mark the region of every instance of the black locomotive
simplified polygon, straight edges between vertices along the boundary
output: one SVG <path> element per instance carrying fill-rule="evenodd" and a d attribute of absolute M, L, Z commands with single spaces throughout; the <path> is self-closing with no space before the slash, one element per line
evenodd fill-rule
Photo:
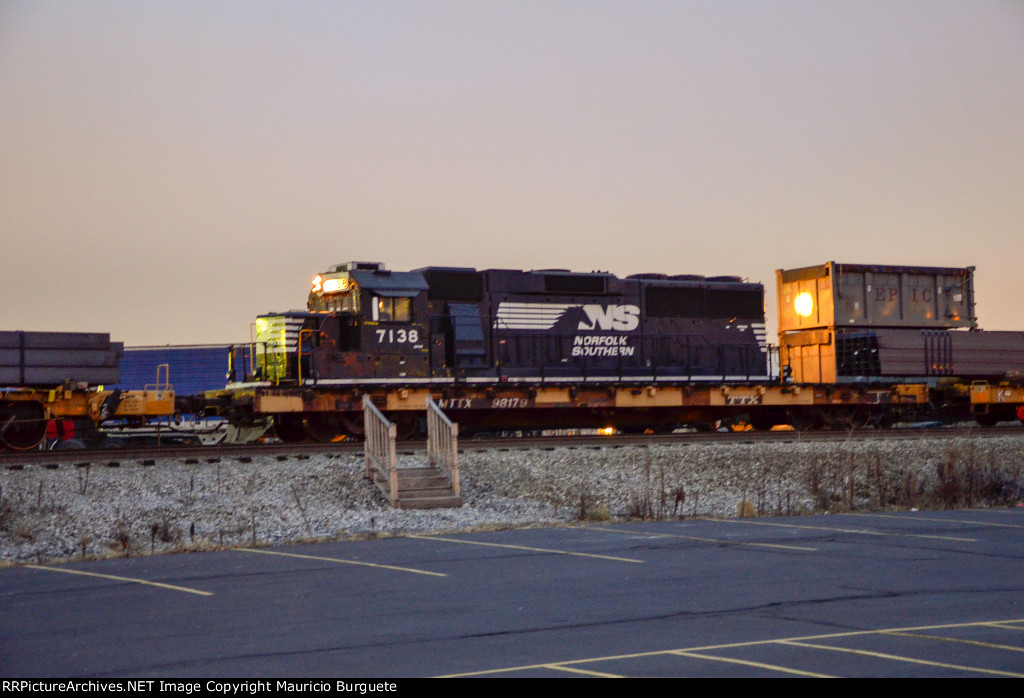
<path fill-rule="evenodd" d="M 351 262 L 334 266 L 314 279 L 306 310 L 259 316 L 248 379 L 287 385 L 323 385 L 424 384 L 536 382 L 555 383 L 654 381 L 673 383 L 752 381 L 768 379 L 768 356 L 765 339 L 763 286 L 733 277 L 670 276 L 662 274 L 640 274 L 623 278 L 605 272 L 573 273 L 566 270 L 519 270 L 428 267 L 410 271 L 389 271 L 380 263 Z"/>

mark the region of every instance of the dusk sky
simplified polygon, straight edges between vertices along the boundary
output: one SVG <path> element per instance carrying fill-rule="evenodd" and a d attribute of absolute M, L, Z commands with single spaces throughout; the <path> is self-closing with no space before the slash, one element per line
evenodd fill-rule
<path fill-rule="evenodd" d="M 979 322 L 986 329 L 1024 329 L 1024 1 L 619 1 L 146 2 L 0 0 L 0 292 L 4 330 L 99 331 L 129 345 L 245 342 L 256 314 L 304 307 L 312 276 L 346 260 L 382 261 L 397 271 L 432 265 L 737 275 L 764 283 L 774 337 L 774 269 L 837 262 L 975 267 Z"/>

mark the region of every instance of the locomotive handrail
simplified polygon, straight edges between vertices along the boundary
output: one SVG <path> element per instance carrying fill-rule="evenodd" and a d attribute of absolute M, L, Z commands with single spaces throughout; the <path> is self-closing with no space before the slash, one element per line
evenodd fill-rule
<path fill-rule="evenodd" d="M 372 401 L 368 394 L 364 394 L 362 400 L 364 416 L 366 478 L 384 488 L 378 481 L 377 474 L 387 483 L 386 493 L 392 506 L 396 505 L 398 497 L 398 478 L 396 445 L 397 427 L 385 417 Z"/>
<path fill-rule="evenodd" d="M 302 360 L 303 354 L 302 341 L 303 335 L 311 336 L 315 334 L 317 330 L 305 329 L 299 331 L 296 352 L 296 357 L 297 385 L 303 385 L 302 366 Z M 307 354 L 312 355 L 311 351 Z"/>
<path fill-rule="evenodd" d="M 458 424 L 452 422 L 435 402 L 431 396 L 426 397 L 428 435 L 427 448 L 429 463 L 437 466 L 448 479 L 452 488 L 452 494 L 456 497 L 460 496 L 460 481 L 458 463 Z"/>
<path fill-rule="evenodd" d="M 252 369 L 253 377 L 254 379 L 256 376 L 256 370 L 255 333 L 256 323 L 251 321 L 250 326 L 250 334 L 249 351 L 250 365 Z M 264 364 L 265 362 L 265 353 L 264 355 Z M 263 375 L 265 376 L 265 370 Z"/>

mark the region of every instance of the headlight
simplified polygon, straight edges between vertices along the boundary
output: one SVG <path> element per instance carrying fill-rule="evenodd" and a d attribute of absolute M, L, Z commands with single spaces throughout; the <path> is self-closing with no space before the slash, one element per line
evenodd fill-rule
<path fill-rule="evenodd" d="M 348 289 L 348 278 L 337 278 L 335 279 L 330 279 L 323 281 L 323 289 L 324 293 L 331 293 L 345 291 Z"/>

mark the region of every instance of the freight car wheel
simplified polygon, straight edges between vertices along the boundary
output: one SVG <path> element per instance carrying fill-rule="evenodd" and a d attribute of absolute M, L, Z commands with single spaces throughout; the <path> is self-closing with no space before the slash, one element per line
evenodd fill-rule
<path fill-rule="evenodd" d="M 989 428 L 996 426 L 998 422 L 996 415 L 989 413 L 975 413 L 974 417 L 977 424 L 982 427 Z"/>
<path fill-rule="evenodd" d="M 877 429 L 884 430 L 888 430 L 893 429 L 897 422 L 899 421 L 897 415 L 890 411 L 885 411 L 874 414 L 869 423 Z"/>
<path fill-rule="evenodd" d="M 295 414 L 281 414 L 275 416 L 274 423 L 274 427 L 276 434 L 283 442 L 290 443 L 302 442 L 305 438 L 305 432 L 301 415 Z"/>
<path fill-rule="evenodd" d="M 754 429 L 758 431 L 769 431 L 777 425 L 786 423 L 786 417 L 776 410 L 772 410 L 762 409 L 763 410 L 753 411 L 749 416 L 749 422 Z"/>
<path fill-rule="evenodd" d="M 47 422 L 44 408 L 41 404 L 34 402 L 10 402 L 0 404 L 0 443 L 13 450 L 28 450 L 34 448 L 42 441 L 46 434 Z"/>
<path fill-rule="evenodd" d="M 305 431 L 312 440 L 322 443 L 330 443 L 343 436 L 345 432 L 338 415 L 329 413 L 311 413 L 306 415 L 305 424 Z"/>
<path fill-rule="evenodd" d="M 407 441 L 412 439 L 416 433 L 417 429 L 417 420 L 415 414 L 405 413 L 390 414 L 389 418 L 396 424 L 396 439 L 403 441 Z"/>
<path fill-rule="evenodd" d="M 870 421 L 871 415 L 869 411 L 865 409 L 852 407 L 835 407 L 823 411 L 823 415 L 826 425 L 832 429 L 841 430 L 849 430 L 860 429 L 866 427 Z"/>
<path fill-rule="evenodd" d="M 806 431 L 820 428 L 825 425 L 820 415 L 816 411 L 792 408 L 787 411 L 786 421 L 797 431 Z"/>
<path fill-rule="evenodd" d="M 363 439 L 365 436 L 365 424 L 363 415 L 360 413 L 355 415 L 345 414 L 339 415 L 339 420 L 346 434 L 357 439 Z"/>

